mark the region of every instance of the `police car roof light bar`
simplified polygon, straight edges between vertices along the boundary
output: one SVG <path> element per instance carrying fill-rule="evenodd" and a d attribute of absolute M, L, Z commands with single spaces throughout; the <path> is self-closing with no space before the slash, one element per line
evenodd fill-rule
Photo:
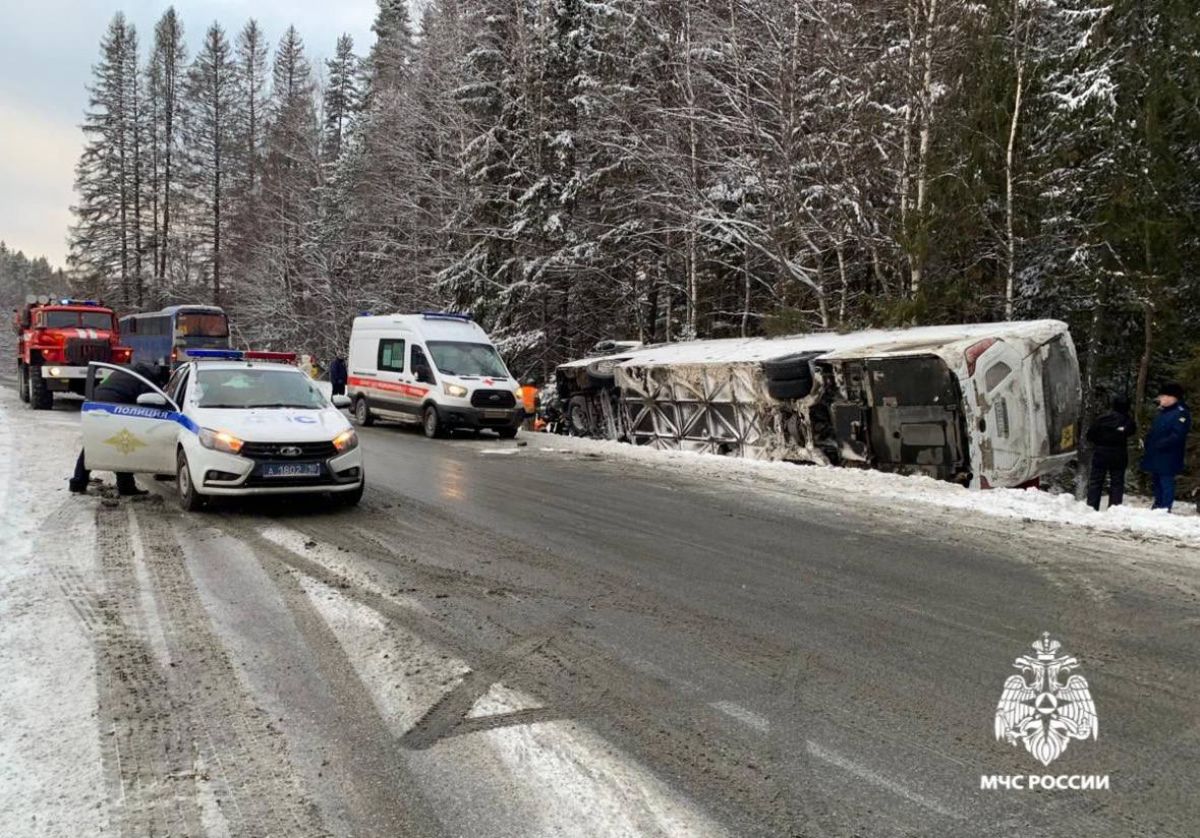
<path fill-rule="evenodd" d="M 273 361 L 287 363 L 295 363 L 297 359 L 297 353 L 293 352 L 286 352 L 256 350 L 252 351 L 246 351 L 242 353 L 244 360 L 258 360 Z"/>
<path fill-rule="evenodd" d="M 242 360 L 244 353 L 239 350 L 213 349 L 187 349 L 184 354 L 190 358 L 198 360 Z"/>
<path fill-rule="evenodd" d="M 426 311 L 421 313 L 424 319 L 444 319 L 455 320 L 463 322 L 472 322 L 473 318 L 470 313 L 448 312 Z"/>

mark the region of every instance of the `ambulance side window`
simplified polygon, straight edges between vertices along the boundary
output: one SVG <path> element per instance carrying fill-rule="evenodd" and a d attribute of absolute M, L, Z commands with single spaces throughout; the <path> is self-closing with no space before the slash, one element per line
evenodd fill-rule
<path fill-rule="evenodd" d="M 405 340 L 401 339 L 381 339 L 379 343 L 377 363 L 377 367 L 380 371 L 403 372 L 404 368 Z"/>
<path fill-rule="evenodd" d="M 419 383 L 428 384 L 436 384 L 429 362 L 420 346 L 413 345 L 411 355 L 411 369 Z"/>

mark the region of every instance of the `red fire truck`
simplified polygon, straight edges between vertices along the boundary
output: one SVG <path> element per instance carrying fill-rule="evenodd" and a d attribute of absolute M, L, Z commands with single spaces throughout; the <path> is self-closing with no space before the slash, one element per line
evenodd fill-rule
<path fill-rule="evenodd" d="M 55 392 L 69 392 L 83 396 L 89 362 L 129 363 L 132 350 L 121 346 L 118 326 L 113 310 L 96 301 L 64 299 L 53 300 L 43 296 L 27 298 L 26 304 L 15 312 L 14 324 L 18 337 L 18 377 L 20 397 L 36 410 L 51 409 Z"/>

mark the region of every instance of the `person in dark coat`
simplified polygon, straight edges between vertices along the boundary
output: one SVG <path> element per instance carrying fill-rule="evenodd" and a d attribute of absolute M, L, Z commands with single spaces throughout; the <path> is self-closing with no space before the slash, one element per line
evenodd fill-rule
<path fill-rule="evenodd" d="M 336 356 L 331 363 L 329 370 L 329 376 L 332 387 L 332 395 L 344 395 L 346 391 L 347 379 L 347 367 L 345 359 Z"/>
<path fill-rule="evenodd" d="M 1144 441 L 1144 453 L 1141 464 L 1142 468 L 1151 475 L 1154 497 L 1153 508 L 1171 510 L 1174 501 L 1176 476 L 1184 469 L 1186 441 L 1191 425 L 1191 415 L 1184 401 L 1183 387 L 1176 383 L 1167 383 L 1159 389 L 1157 399 L 1159 410 Z"/>
<path fill-rule="evenodd" d="M 1125 476 L 1128 465 L 1128 441 L 1137 432 L 1136 424 L 1130 412 L 1130 401 L 1122 395 L 1112 399 L 1109 411 L 1093 421 L 1086 436 L 1093 448 L 1088 484 L 1087 502 L 1094 509 L 1099 510 L 1106 478 L 1109 484 L 1109 507 L 1122 504 L 1125 485 Z"/>
<path fill-rule="evenodd" d="M 137 377 L 113 371 L 101 382 L 96 385 L 89 401 L 117 404 L 136 404 L 139 395 L 153 391 Z M 70 492 L 86 494 L 90 478 L 90 473 L 85 464 L 85 453 L 81 450 L 76 465 L 75 471 L 69 483 Z M 117 492 L 123 496 L 132 496 L 149 494 L 138 487 L 132 473 L 117 472 L 116 477 Z M 147 380 L 155 381 L 160 377 L 154 368 L 139 363 L 131 369 Z"/>

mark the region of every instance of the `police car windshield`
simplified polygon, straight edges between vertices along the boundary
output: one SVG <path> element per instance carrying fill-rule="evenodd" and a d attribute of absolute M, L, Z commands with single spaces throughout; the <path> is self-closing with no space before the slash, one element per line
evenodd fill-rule
<path fill-rule="evenodd" d="M 283 408 L 318 409 L 328 406 L 325 398 L 311 383 L 307 377 L 295 370 L 283 369 L 248 368 L 198 369 L 195 393 L 197 406 L 203 408 L 247 409 L 262 408 Z"/>
<path fill-rule="evenodd" d="M 507 377 L 507 372 L 497 352 L 491 345 L 465 342 L 429 341 L 427 343 L 437 369 L 444 374 L 463 376 Z"/>

